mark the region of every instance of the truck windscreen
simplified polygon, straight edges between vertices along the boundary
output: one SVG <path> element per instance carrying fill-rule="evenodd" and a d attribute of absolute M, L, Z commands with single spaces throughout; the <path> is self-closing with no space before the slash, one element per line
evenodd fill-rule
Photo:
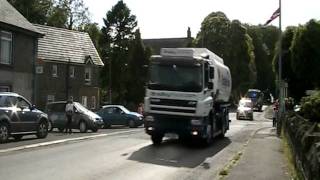
<path fill-rule="evenodd" d="M 153 63 L 150 68 L 150 80 L 148 86 L 149 89 L 158 90 L 178 91 L 193 92 L 201 92 L 203 87 L 203 82 L 202 67 L 200 63 L 185 65 L 187 64 L 182 64 L 168 63 L 164 64 L 158 63 Z"/>

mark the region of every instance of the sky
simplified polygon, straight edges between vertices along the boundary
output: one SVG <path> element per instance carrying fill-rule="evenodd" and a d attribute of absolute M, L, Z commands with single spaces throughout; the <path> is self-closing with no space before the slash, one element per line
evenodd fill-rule
<path fill-rule="evenodd" d="M 243 23 L 247 23 L 253 25 L 263 24 L 270 18 L 272 14 L 279 6 L 279 0 L 123 0 L 131 11 L 131 13 L 137 17 L 138 25 L 143 39 L 158 38 L 168 38 L 187 37 L 187 28 L 191 27 L 192 37 L 195 37 L 200 30 L 201 24 L 205 17 L 212 12 L 223 11 L 230 20 L 238 19 Z M 287 26 L 293 25 L 296 26 L 300 24 L 304 24 L 311 19 L 315 19 L 320 20 L 320 0 L 282 0 L 282 27 L 283 31 Z M 84 0 L 84 1 L 90 12 L 92 21 L 98 23 L 101 28 L 103 25 L 103 19 L 108 11 L 119 1 L 117 0 Z M 272 22 L 271 25 L 279 26 L 278 18 Z"/>

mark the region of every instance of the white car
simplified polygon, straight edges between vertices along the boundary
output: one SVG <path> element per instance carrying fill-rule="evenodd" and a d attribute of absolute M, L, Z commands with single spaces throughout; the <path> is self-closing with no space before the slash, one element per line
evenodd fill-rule
<path fill-rule="evenodd" d="M 236 117 L 238 119 L 248 119 L 253 120 L 253 104 L 251 100 L 252 99 L 241 99 L 239 102 L 239 107 L 238 105 Z"/>

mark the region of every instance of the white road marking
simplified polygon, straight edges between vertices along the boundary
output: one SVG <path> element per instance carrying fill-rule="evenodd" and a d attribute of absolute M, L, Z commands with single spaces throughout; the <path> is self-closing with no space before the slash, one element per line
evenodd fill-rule
<path fill-rule="evenodd" d="M 50 145 L 63 143 L 66 142 L 82 140 L 89 139 L 93 139 L 95 138 L 108 136 L 122 134 L 132 132 L 136 132 L 141 131 L 140 129 L 138 130 L 132 130 L 117 132 L 110 133 L 106 134 L 102 134 L 87 136 L 79 137 L 75 138 L 71 138 L 58 140 L 46 142 L 34 144 L 22 146 L 6 149 L 0 150 L 0 153 L 2 153 L 21 150 L 32 148 L 41 147 Z"/>

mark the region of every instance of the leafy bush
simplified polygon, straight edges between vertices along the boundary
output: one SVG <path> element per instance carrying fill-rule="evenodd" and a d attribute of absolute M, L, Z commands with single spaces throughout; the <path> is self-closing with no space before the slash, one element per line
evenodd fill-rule
<path fill-rule="evenodd" d="M 306 97 L 303 97 L 301 100 L 301 113 L 305 118 L 309 119 L 314 122 L 320 122 L 320 91 L 316 91 L 315 93 L 310 96 Z"/>

